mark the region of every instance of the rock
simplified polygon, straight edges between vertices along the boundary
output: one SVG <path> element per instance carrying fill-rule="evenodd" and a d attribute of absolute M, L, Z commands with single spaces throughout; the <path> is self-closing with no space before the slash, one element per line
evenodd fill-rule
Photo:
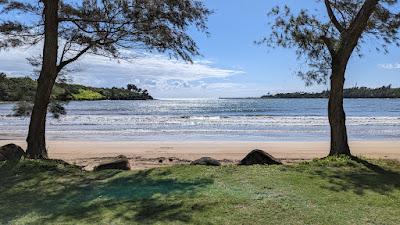
<path fill-rule="evenodd" d="M 220 166 L 221 164 L 218 160 L 208 157 L 202 157 L 202 158 L 195 160 L 191 162 L 191 165 L 198 165 L 215 166 Z"/>
<path fill-rule="evenodd" d="M 245 158 L 241 160 L 239 164 L 242 165 L 254 165 L 258 164 L 265 165 L 278 165 L 282 164 L 279 160 L 275 158 L 271 155 L 262 150 L 257 149 L 252 151 L 245 157 Z"/>
<path fill-rule="evenodd" d="M 21 157 L 25 155 L 25 153 L 23 149 L 21 147 L 14 144 L 10 144 L 0 147 L 0 161 L 7 161 L 5 160 L 14 161 L 18 161 L 22 158 Z"/>
<path fill-rule="evenodd" d="M 130 170 L 130 166 L 128 158 L 122 155 L 119 156 L 115 158 L 102 162 L 98 165 L 94 167 L 94 171 L 109 170 L 113 169 L 118 170 Z"/>

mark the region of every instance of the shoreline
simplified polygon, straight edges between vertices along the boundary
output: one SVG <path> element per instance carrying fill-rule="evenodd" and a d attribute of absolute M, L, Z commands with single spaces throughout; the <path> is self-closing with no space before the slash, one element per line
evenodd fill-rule
<path fill-rule="evenodd" d="M 125 141 L 47 141 L 49 157 L 51 158 L 64 160 L 70 163 L 82 166 L 89 170 L 97 163 L 106 158 L 114 157 L 120 155 L 128 156 L 133 170 L 144 169 L 181 164 L 187 164 L 191 161 L 205 156 L 212 157 L 222 161 L 224 165 L 239 162 L 246 154 L 255 149 L 261 149 L 267 152 L 286 163 L 290 163 L 324 157 L 329 154 L 329 142 L 252 142 L 230 141 Z M 354 141 L 349 143 L 353 154 L 358 156 L 377 159 L 389 159 L 400 160 L 400 141 Z M 0 146 L 11 143 L 14 143 L 26 149 L 26 143 L 22 140 L 0 140 Z"/>

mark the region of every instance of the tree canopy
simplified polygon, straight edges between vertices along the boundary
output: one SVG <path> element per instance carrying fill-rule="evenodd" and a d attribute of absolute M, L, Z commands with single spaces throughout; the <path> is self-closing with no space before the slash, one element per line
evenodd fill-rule
<path fill-rule="evenodd" d="M 257 43 L 262 44 L 266 44 L 271 47 L 295 48 L 297 56 L 306 62 L 309 67 L 298 72 L 298 75 L 305 80 L 308 85 L 315 83 L 325 83 L 331 71 L 331 62 L 333 57 L 346 50 L 354 49 L 358 56 L 362 56 L 361 48 L 363 44 L 369 43 L 373 38 L 376 50 L 387 52 L 389 45 L 395 45 L 399 46 L 399 39 L 398 30 L 400 23 L 400 14 L 395 9 L 398 4 L 398 0 L 376 0 L 372 1 L 358 0 L 316 0 L 317 5 L 322 7 L 327 13 L 321 13 L 321 8 L 318 10 L 302 9 L 295 13 L 288 5 L 274 7 L 268 14 L 271 19 L 271 34 Z M 366 25 L 366 29 L 363 29 L 357 21 L 361 21 L 374 2 L 378 3 Z M 360 33 L 361 37 L 357 40 L 354 47 L 345 43 L 347 37 Z"/>
<path fill-rule="evenodd" d="M 60 46 L 57 69 L 60 71 L 86 53 L 115 58 L 126 58 L 123 53 L 125 49 L 134 49 L 138 51 L 156 51 L 168 54 L 173 57 L 179 57 L 187 61 L 191 61 L 191 57 L 199 54 L 198 46 L 186 31 L 193 24 L 199 31 L 206 31 L 206 20 L 211 11 L 206 8 L 201 1 L 193 0 L 164 1 L 148 0 L 89 0 L 75 1 L 61 0 L 58 13 Z M 1 12 L 0 33 L 2 37 L 0 44 L 0 48 L 7 48 L 28 45 L 35 45 L 40 43 L 44 38 L 43 4 L 39 1 L 0 0 Z M 15 17 L 14 14 L 23 14 L 25 17 Z"/>

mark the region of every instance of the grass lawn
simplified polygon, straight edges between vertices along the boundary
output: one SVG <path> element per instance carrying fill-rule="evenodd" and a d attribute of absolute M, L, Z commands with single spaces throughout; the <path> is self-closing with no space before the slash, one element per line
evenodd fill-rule
<path fill-rule="evenodd" d="M 225 166 L 221 167 L 179 166 L 141 171 L 121 171 L 83 172 L 70 166 L 65 166 L 51 162 L 23 160 L 18 165 L 0 164 L 0 224 L 400 224 L 400 163 L 386 160 L 354 161 L 344 158 L 328 158 L 328 159 L 292 165 L 274 166 Z"/>

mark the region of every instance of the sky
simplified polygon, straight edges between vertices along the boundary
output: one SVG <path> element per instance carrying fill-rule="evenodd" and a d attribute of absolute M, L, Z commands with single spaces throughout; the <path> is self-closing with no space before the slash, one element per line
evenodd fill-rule
<path fill-rule="evenodd" d="M 215 11 L 208 19 L 209 36 L 192 30 L 188 30 L 199 46 L 202 56 L 194 58 L 194 64 L 187 63 L 156 53 L 149 53 L 142 57 L 126 61 L 115 61 L 96 56 L 85 56 L 73 66 L 78 70 L 68 75 L 72 82 L 87 85 L 101 87 L 124 86 L 128 83 L 133 83 L 142 88 L 146 88 L 154 98 L 207 98 L 230 97 L 257 97 L 267 93 L 302 91 L 312 92 L 327 89 L 328 85 L 314 85 L 310 87 L 306 87 L 303 81 L 295 75 L 297 70 L 305 67 L 304 62 L 296 57 L 294 49 L 272 49 L 262 45 L 257 45 L 253 42 L 260 40 L 269 33 L 267 12 L 275 5 L 284 3 L 294 8 L 318 9 L 320 3 L 314 0 L 306 0 L 302 1 L 294 0 L 281 1 L 277 0 L 205 0 L 205 5 Z M 375 51 L 375 42 L 371 41 L 363 47 L 364 58 L 353 57 L 350 61 L 346 76 L 346 87 L 360 86 L 377 87 L 390 84 L 395 87 L 400 87 L 400 48 L 390 47 L 390 53 L 386 55 Z M 32 76 L 32 68 L 27 62 L 26 58 L 40 53 L 40 46 L 27 48 L 13 49 L 0 52 L 0 71 L 12 76 Z M 318 12 L 323 15 L 326 11 Z"/>

